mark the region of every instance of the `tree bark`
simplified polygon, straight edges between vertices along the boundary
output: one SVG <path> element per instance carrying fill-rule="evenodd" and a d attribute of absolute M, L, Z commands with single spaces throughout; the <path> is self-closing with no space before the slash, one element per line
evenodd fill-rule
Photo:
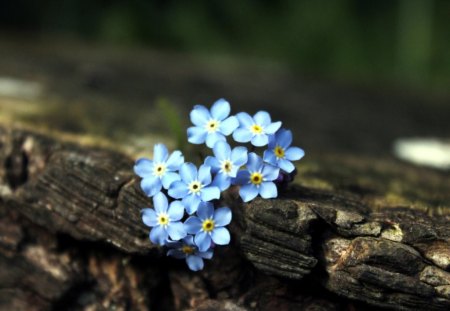
<path fill-rule="evenodd" d="M 448 310 L 450 306 L 450 199 L 448 174 L 412 166 L 390 159 L 353 158 L 345 155 L 318 156 L 299 164 L 297 182 L 274 200 L 257 199 L 246 205 L 239 200 L 236 189 L 231 189 L 222 198 L 233 209 L 232 245 L 217 249 L 214 258 L 201 273 L 192 273 L 181 262 L 165 257 L 163 250 L 148 241 L 148 228 L 141 223 L 140 214 L 141 208 L 151 206 L 151 201 L 139 189 L 139 181 L 132 172 L 133 160 L 115 151 L 80 145 L 29 130 L 0 126 L 0 210 L 0 309 L 21 310 L 180 310 L 184 309 L 207 310 L 332 310 L 374 306 L 402 310 Z"/>

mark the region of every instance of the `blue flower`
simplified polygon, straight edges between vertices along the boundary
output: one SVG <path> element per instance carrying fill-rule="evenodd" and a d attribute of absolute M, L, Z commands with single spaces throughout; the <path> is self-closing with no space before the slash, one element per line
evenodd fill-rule
<path fill-rule="evenodd" d="M 220 191 L 218 187 L 210 185 L 212 179 L 210 166 L 205 165 L 201 165 L 198 171 L 194 164 L 190 163 L 185 163 L 181 165 L 179 172 L 181 179 L 180 181 L 175 181 L 169 188 L 168 192 L 171 197 L 182 200 L 187 212 L 190 214 L 194 213 L 197 209 L 201 201 L 208 201 L 220 198 Z"/>
<path fill-rule="evenodd" d="M 141 187 L 146 194 L 150 197 L 160 192 L 163 186 L 167 190 L 174 181 L 180 180 L 179 176 L 176 172 L 184 161 L 184 158 L 180 151 L 174 151 L 169 157 L 167 147 L 162 144 L 156 144 L 154 147 L 154 159 L 150 160 L 146 158 L 137 159 L 134 169 L 135 173 L 142 178 Z"/>
<path fill-rule="evenodd" d="M 248 157 L 247 152 L 247 148 L 243 147 L 235 147 L 232 151 L 228 144 L 223 141 L 219 141 L 214 145 L 213 152 L 216 157 L 208 156 L 205 160 L 205 164 L 211 166 L 211 170 L 213 174 L 216 174 L 213 181 L 212 185 L 218 186 L 221 191 L 225 190 L 229 187 L 231 182 L 231 178 L 235 178 L 240 167 L 244 165 L 247 161 Z"/>
<path fill-rule="evenodd" d="M 209 148 L 213 148 L 215 143 L 218 141 L 226 141 L 225 136 L 229 135 L 239 126 L 239 122 L 235 116 L 228 117 L 230 113 L 230 105 L 225 99 L 220 99 L 215 102 L 211 108 L 211 112 L 205 107 L 201 105 L 196 105 L 190 114 L 191 122 L 196 126 L 188 128 L 187 133 L 189 142 L 195 144 L 201 144 L 206 142 L 206 144 Z"/>
<path fill-rule="evenodd" d="M 235 141 L 243 143 L 249 142 L 253 145 L 258 147 L 267 145 L 269 141 L 268 135 L 273 134 L 279 129 L 281 125 L 280 121 L 272 123 L 269 113 L 263 111 L 259 111 L 252 117 L 248 114 L 244 112 L 239 113 L 236 115 L 239 121 L 239 126 L 233 133 L 233 137 Z"/>
<path fill-rule="evenodd" d="M 187 235 L 182 241 L 170 244 L 169 247 L 171 248 L 167 253 L 168 257 L 169 255 L 178 259 L 185 259 L 188 266 L 192 271 L 198 271 L 203 269 L 204 265 L 203 259 L 211 259 L 213 256 L 213 250 L 209 249 L 203 252 L 198 250 L 198 248 L 194 242 L 194 237 L 191 235 Z"/>
<path fill-rule="evenodd" d="M 303 157 L 305 153 L 301 148 L 295 147 L 290 147 L 292 140 L 292 132 L 289 130 L 281 129 L 275 133 L 277 134 L 269 136 L 269 142 L 268 149 L 264 153 L 264 161 L 280 168 L 285 172 L 290 173 L 294 171 L 295 167 L 291 161 L 299 160 Z"/>
<path fill-rule="evenodd" d="M 260 194 L 262 198 L 275 198 L 278 194 L 276 184 L 272 181 L 276 180 L 279 174 L 279 170 L 280 169 L 268 164 L 264 164 L 261 158 L 254 153 L 249 153 L 248 158 L 248 162 L 246 166 L 247 169 L 239 171 L 236 178 L 233 182 L 235 184 L 241 185 L 239 193 L 244 202 L 247 202 L 253 199 L 259 194 Z"/>
<path fill-rule="evenodd" d="M 187 236 L 183 223 L 180 221 L 184 215 L 184 205 L 179 201 L 174 201 L 169 205 L 166 197 L 162 192 L 158 192 L 153 198 L 154 209 L 148 208 L 143 209 L 142 214 L 142 220 L 146 226 L 153 227 L 150 233 L 150 240 L 155 244 L 163 245 L 167 243 L 169 237 L 173 240 L 179 240 Z"/>
<path fill-rule="evenodd" d="M 204 202 L 198 207 L 197 216 L 192 216 L 187 219 L 184 224 L 187 232 L 195 235 L 194 241 L 200 251 L 207 251 L 211 246 L 211 241 L 218 245 L 227 245 L 230 241 L 230 232 L 224 227 L 230 223 L 232 216 L 231 210 L 226 207 L 219 208 L 215 210 L 212 203 L 208 202 Z"/>

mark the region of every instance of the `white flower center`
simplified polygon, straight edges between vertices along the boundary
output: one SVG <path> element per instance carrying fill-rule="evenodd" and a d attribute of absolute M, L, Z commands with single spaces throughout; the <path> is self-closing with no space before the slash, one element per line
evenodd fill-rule
<path fill-rule="evenodd" d="M 158 164 L 154 165 L 153 174 L 156 176 L 160 177 L 164 175 L 166 170 L 166 168 L 165 164 L 159 163 L 161 164 Z"/>
<path fill-rule="evenodd" d="M 214 230 L 215 226 L 215 223 L 213 219 L 207 219 L 202 222 L 202 227 L 203 231 L 208 232 L 208 233 Z"/>
<path fill-rule="evenodd" d="M 264 128 L 261 126 L 257 124 L 253 124 L 249 129 L 252 134 L 256 135 L 263 134 L 264 132 Z"/>
<path fill-rule="evenodd" d="M 190 255 L 194 254 L 195 250 L 192 246 L 186 245 L 184 245 L 181 249 L 182 252 L 187 255 Z"/>
<path fill-rule="evenodd" d="M 160 225 L 166 227 L 169 223 L 169 218 L 168 214 L 164 213 L 159 213 L 157 217 L 157 221 L 158 225 Z"/>
<path fill-rule="evenodd" d="M 198 181 L 193 181 L 188 185 L 189 193 L 193 193 L 194 194 L 199 195 L 202 187 L 202 184 Z"/>
<path fill-rule="evenodd" d="M 282 159 L 280 158 L 284 158 L 285 154 L 285 151 L 281 146 L 277 145 L 274 149 L 274 154 L 275 154 L 277 158 Z"/>
<path fill-rule="evenodd" d="M 216 132 L 219 129 L 220 123 L 221 122 L 214 119 L 210 119 L 205 125 L 205 129 L 208 133 L 212 133 Z"/>
<path fill-rule="evenodd" d="M 221 172 L 223 172 L 227 174 L 228 174 L 232 171 L 233 167 L 233 163 L 229 160 L 223 160 L 221 163 Z"/>
<path fill-rule="evenodd" d="M 250 182 L 258 187 L 263 181 L 263 175 L 259 172 L 253 172 L 250 176 Z"/>

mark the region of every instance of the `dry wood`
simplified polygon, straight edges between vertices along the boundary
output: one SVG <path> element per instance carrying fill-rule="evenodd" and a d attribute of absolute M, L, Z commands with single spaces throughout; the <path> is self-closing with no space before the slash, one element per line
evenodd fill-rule
<path fill-rule="evenodd" d="M 233 241 L 231 246 L 218 249 L 214 258 L 201 273 L 191 273 L 180 262 L 166 258 L 161 249 L 150 244 L 147 237 L 148 229 L 140 221 L 140 210 L 152 202 L 139 190 L 139 182 L 132 173 L 133 160 L 114 151 L 78 145 L 30 131 L 0 126 L 0 210 L 0 309 L 15 310 L 104 310 L 194 309 L 205 310 L 295 310 L 299 309 L 336 310 L 370 305 L 401 310 L 448 310 L 450 306 L 450 238 L 449 210 L 450 202 L 448 174 L 415 167 L 387 159 L 379 160 L 343 156 L 317 157 L 316 162 L 306 162 L 300 170 L 299 183 L 275 200 L 258 199 L 249 204 L 241 204 L 233 188 L 224 196 L 234 211 L 232 229 Z"/>

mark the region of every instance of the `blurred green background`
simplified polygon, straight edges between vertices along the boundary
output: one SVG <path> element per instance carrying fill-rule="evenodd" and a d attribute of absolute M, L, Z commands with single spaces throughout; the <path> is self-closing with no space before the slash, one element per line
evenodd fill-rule
<path fill-rule="evenodd" d="M 300 0 L 275 1 L 269 0 L 229 1 L 207 0 L 196 1 L 94 0 L 87 1 L 73 0 L 26 0 L 6 1 L 2 0 L 0 6 L 0 26 L 2 32 L 41 35 L 67 36 L 88 41 L 124 46 L 148 47 L 203 56 L 217 55 L 225 57 L 280 63 L 302 74 L 362 83 L 380 82 L 447 93 L 450 80 L 450 0 L 379 0 L 375 1 L 353 0 L 316 0 L 312 1 Z"/>

